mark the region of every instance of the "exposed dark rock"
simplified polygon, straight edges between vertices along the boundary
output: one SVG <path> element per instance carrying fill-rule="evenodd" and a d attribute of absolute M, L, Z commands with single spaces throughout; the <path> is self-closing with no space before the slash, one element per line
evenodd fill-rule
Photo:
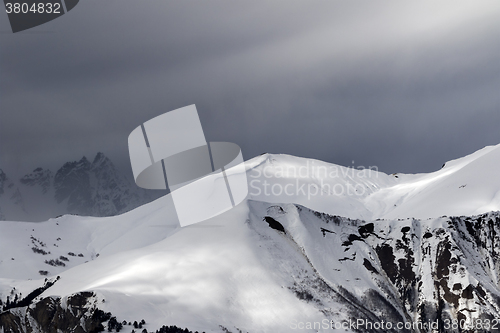
<path fill-rule="evenodd" d="M 40 186 L 42 189 L 42 193 L 46 193 L 52 185 L 53 180 L 53 176 L 51 170 L 45 170 L 39 167 L 35 169 L 32 173 L 26 175 L 20 179 L 20 183 L 25 185 L 32 186 Z"/>
<path fill-rule="evenodd" d="M 354 241 L 363 241 L 363 240 L 360 236 L 353 234 L 349 234 L 348 237 L 348 239 L 342 243 L 342 246 L 351 246 Z"/>
<path fill-rule="evenodd" d="M 364 260 L 363 264 L 365 268 L 374 273 L 379 274 L 379 273 L 371 263 L 368 259 L 364 258 Z"/>
<path fill-rule="evenodd" d="M 91 164 L 84 156 L 79 162 L 69 162 L 64 164 L 63 167 L 58 170 L 54 178 L 55 198 L 59 203 L 66 199 L 68 200 L 68 210 L 73 213 L 81 215 L 91 215 L 92 211 L 91 207 L 93 206 L 90 184 L 90 178 L 89 173 Z"/>
<path fill-rule="evenodd" d="M 408 233 L 406 232 L 410 231 L 410 227 L 408 226 L 404 227 L 401 229 L 402 234 L 403 233 Z"/>
<path fill-rule="evenodd" d="M 268 226 L 274 229 L 280 231 L 284 233 L 286 233 L 284 228 L 282 224 L 271 217 L 267 216 L 263 219 L 270 225 Z"/>
<path fill-rule="evenodd" d="M 0 314 L 0 328 L 6 333 L 29 333 L 40 330 L 43 333 L 58 333 L 63 332 L 86 333 L 96 333 L 104 330 L 102 323 L 106 321 L 111 317 L 111 313 L 105 313 L 101 310 L 97 309 L 93 303 L 95 295 L 91 292 L 82 292 L 69 296 L 66 301 L 58 297 L 46 297 L 32 305 L 24 307 L 14 313 L 11 309 Z M 64 307 L 61 302 L 67 302 Z"/>
<path fill-rule="evenodd" d="M 474 297 L 473 293 L 474 289 L 474 288 L 470 283 L 462 292 L 461 297 L 467 299 L 473 299 Z"/>
<path fill-rule="evenodd" d="M 374 225 L 373 223 L 369 223 L 362 226 L 358 227 L 358 231 L 361 236 L 361 237 L 366 238 L 371 234 L 373 234 L 374 230 Z"/>
<path fill-rule="evenodd" d="M 395 282 L 398 277 L 398 267 L 395 262 L 395 257 L 393 253 L 393 250 L 391 246 L 387 244 L 383 244 L 375 249 L 381 264 L 382 268 L 385 272 L 392 282 Z"/>
<path fill-rule="evenodd" d="M 5 173 L 1 168 L 0 170 L 0 194 L 1 196 L 4 192 L 4 187 L 6 183 L 7 179 L 7 177 Z"/>
<path fill-rule="evenodd" d="M 320 229 L 322 233 L 324 238 L 326 235 L 326 233 L 331 233 L 335 234 L 335 233 L 334 231 L 330 231 L 330 230 L 324 228 L 320 228 Z"/>
<path fill-rule="evenodd" d="M 44 285 L 38 288 L 37 288 L 31 292 L 25 297 L 19 300 L 16 299 L 8 304 L 6 304 L 3 308 L 4 311 L 7 310 L 14 308 L 25 307 L 30 305 L 34 299 L 40 295 L 46 290 L 52 286 L 53 284 L 59 280 L 59 275 L 55 280 L 51 281 L 47 279 L 45 279 L 45 281 Z M 46 271 L 42 271 L 40 272 L 44 272 Z M 41 275 L 45 275 L 43 274 L 41 273 Z M 16 297 L 17 299 L 17 294 Z"/>
<path fill-rule="evenodd" d="M 5 333 L 22 333 L 26 332 L 26 328 L 23 321 L 22 321 L 20 317 L 8 311 L 0 313 L 0 328 L 2 328 L 3 329 Z"/>

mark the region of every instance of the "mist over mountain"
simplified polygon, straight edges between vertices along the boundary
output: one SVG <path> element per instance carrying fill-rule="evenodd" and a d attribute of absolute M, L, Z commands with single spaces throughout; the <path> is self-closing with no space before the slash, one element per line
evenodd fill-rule
<path fill-rule="evenodd" d="M 110 159 L 99 151 L 91 162 L 85 157 L 77 161 L 67 162 L 55 172 L 39 167 L 19 179 L 12 179 L 0 169 L 0 219 L 5 220 L 38 222 L 61 215 L 68 214 L 91 216 L 111 216 L 128 211 L 155 199 L 161 194 L 156 191 L 146 191 L 138 187 L 116 168 Z"/>

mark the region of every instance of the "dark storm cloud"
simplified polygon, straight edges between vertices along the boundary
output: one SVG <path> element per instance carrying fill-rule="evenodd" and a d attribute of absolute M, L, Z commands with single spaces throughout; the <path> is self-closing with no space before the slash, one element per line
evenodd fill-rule
<path fill-rule="evenodd" d="M 90 0 L 82 2 L 67 15 L 34 29 L 40 33 L 9 34 L 5 15 L 0 15 L 0 103 L 0 167 L 24 173 L 39 165 L 55 167 L 66 161 L 103 151 L 128 169 L 127 136 L 137 125 L 161 113 L 193 103 L 197 105 L 207 140 L 236 142 L 242 147 L 246 159 L 264 152 L 285 153 L 315 158 L 343 165 L 375 165 L 385 172 L 425 172 L 438 169 L 446 160 L 459 157 L 488 145 L 499 143 L 500 96 L 500 5 L 493 0 L 467 3 L 447 2 L 313 2 L 197 2 Z"/>

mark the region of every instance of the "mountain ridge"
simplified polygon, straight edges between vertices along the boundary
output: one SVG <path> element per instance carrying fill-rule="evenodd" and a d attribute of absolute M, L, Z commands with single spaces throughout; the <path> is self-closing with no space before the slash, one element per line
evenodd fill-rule
<path fill-rule="evenodd" d="M 464 157 L 446 162 L 442 169 L 430 173 L 410 174 L 397 173 L 389 175 L 379 171 L 376 167 L 364 168 L 345 167 L 316 160 L 305 159 L 288 155 L 263 154 L 245 163 L 249 180 L 249 198 L 266 202 L 297 203 L 321 212 L 369 220 L 380 218 L 400 218 L 413 217 L 422 219 L 447 215 L 475 215 L 490 211 L 500 210 L 500 177 L 497 176 L 496 165 L 500 165 L 500 145 L 486 147 Z M 303 192 L 295 191 L 293 195 L 286 195 L 284 190 L 286 186 L 295 190 L 304 183 L 307 187 Z M 268 192 L 268 196 L 264 192 L 264 180 L 269 190 L 274 186 L 283 190 L 281 194 Z M 292 175 L 287 177 L 287 172 L 298 174 L 301 170 L 306 176 L 298 179 Z M 252 187 L 252 181 L 257 185 Z"/>
<path fill-rule="evenodd" d="M 283 155 L 262 155 L 245 163 L 250 186 L 248 198 L 231 210 L 206 221 L 186 227 L 180 228 L 171 194 L 122 214 L 109 217 L 62 216 L 40 223 L 0 221 L 0 299 L 5 304 L 8 295 L 28 294 L 58 276 L 58 281 L 45 290 L 28 307 L 9 309 L 0 315 L 0 327 L 7 327 L 1 317 L 15 318 L 27 323 L 35 323 L 34 308 L 51 298 L 65 299 L 86 292 L 92 293 L 88 303 L 125 321 L 144 318 L 149 332 L 168 324 L 206 332 L 329 332 L 339 328 L 346 332 L 426 332 L 433 329 L 438 332 L 498 332 L 500 327 L 500 210 L 469 214 L 490 207 L 491 195 L 500 189 L 495 177 L 495 166 L 500 154 L 497 146 L 449 163 L 434 173 L 413 175 L 376 173 Z M 464 211 L 464 215 L 445 214 L 436 216 L 435 205 L 442 206 L 445 212 Z M 430 197 L 432 206 L 421 199 L 427 193 L 439 193 L 440 201 Z M 487 194 L 464 208 L 463 203 L 475 197 L 478 191 Z M 419 203 L 422 218 L 411 216 Z M 464 183 L 475 191 L 462 193 Z M 111 324 L 103 320 L 104 329 Z M 394 325 L 380 328 L 381 323 Z M 360 320 L 362 325 L 350 325 Z M 392 214 L 397 217 L 380 218 Z"/>
<path fill-rule="evenodd" d="M 42 221 L 52 217 L 68 214 L 91 216 L 109 216 L 116 215 L 137 207 L 158 197 L 157 192 L 143 190 L 127 179 L 103 153 L 98 152 L 91 163 L 84 155 L 79 161 L 67 162 L 54 173 L 50 170 L 38 167 L 18 180 L 11 180 L 0 168 L 0 220 L 35 221 Z"/>

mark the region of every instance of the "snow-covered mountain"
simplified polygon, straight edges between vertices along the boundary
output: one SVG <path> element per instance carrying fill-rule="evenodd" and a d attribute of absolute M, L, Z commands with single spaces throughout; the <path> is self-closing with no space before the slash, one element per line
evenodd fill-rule
<path fill-rule="evenodd" d="M 60 215 L 69 214 L 92 216 L 110 216 L 122 213 L 137 207 L 158 197 L 157 193 L 139 188 L 116 169 L 111 160 L 102 153 L 98 153 L 92 162 L 83 157 L 80 161 L 67 162 L 54 174 L 51 170 L 39 168 L 17 180 L 10 178 L 0 169 L 0 219 L 5 220 L 28 221 L 43 221 Z"/>
<path fill-rule="evenodd" d="M 412 217 L 422 219 L 447 215 L 476 215 L 486 212 L 500 210 L 500 177 L 498 173 L 500 162 L 500 145 L 486 147 L 465 157 L 447 162 L 440 170 L 431 173 L 413 174 L 396 174 L 388 175 L 378 171 L 375 167 L 360 168 L 344 167 L 315 160 L 306 159 L 285 155 L 264 155 L 247 162 L 250 194 L 251 199 L 269 202 L 284 202 L 297 203 L 321 212 L 353 218 L 369 220 L 380 218 L 394 219 Z"/>
<path fill-rule="evenodd" d="M 500 160 L 500 146 L 485 148 L 464 158 L 449 162 L 438 172 L 415 175 L 387 175 L 380 172 L 354 169 L 285 155 L 263 155 L 246 162 L 250 193 L 247 200 L 228 212 L 201 223 L 180 229 L 172 200 L 168 195 L 121 215 L 109 217 L 84 217 L 67 215 L 40 223 L 0 222 L 0 298 L 6 311 L 0 313 L 0 332 L 90 332 L 124 322 L 122 331 L 131 333 L 134 321 L 145 320 L 144 329 L 153 333 L 165 324 L 203 332 L 498 332 L 500 327 L 500 215 L 496 199 L 500 186 L 495 168 Z"/>

